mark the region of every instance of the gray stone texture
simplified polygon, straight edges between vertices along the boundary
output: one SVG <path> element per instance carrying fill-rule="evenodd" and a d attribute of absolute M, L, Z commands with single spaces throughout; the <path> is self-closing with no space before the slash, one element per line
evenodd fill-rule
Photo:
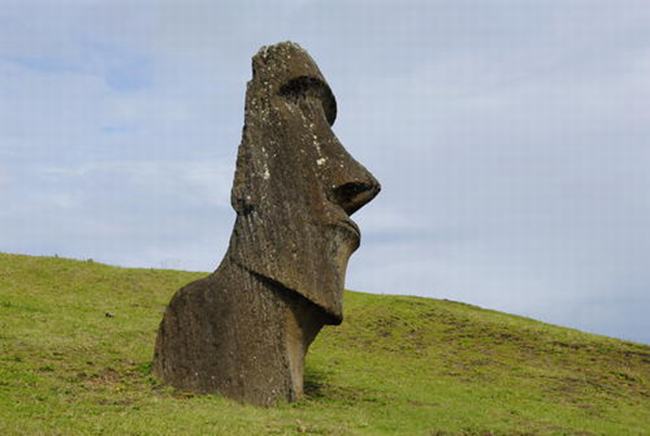
<path fill-rule="evenodd" d="M 349 216 L 376 196 L 381 187 L 374 177 L 345 150 L 330 128 L 336 117 L 336 101 L 322 74 L 307 52 L 294 43 L 286 42 L 261 49 L 253 58 L 253 76 L 247 86 L 244 128 L 238 154 L 231 201 L 237 215 L 228 250 L 218 269 L 204 279 L 188 284 L 174 295 L 161 322 L 155 347 L 153 370 L 160 379 L 178 388 L 198 392 L 219 392 L 234 399 L 259 405 L 271 405 L 281 401 L 294 401 L 302 396 L 304 358 L 310 344 L 323 326 L 342 323 L 342 296 L 348 259 L 360 244 L 359 229 Z"/>

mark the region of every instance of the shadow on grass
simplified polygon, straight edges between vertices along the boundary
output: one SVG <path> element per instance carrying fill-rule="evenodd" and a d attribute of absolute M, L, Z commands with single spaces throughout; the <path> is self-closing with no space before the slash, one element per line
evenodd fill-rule
<path fill-rule="evenodd" d="M 305 371 L 304 380 L 304 393 L 307 398 L 312 399 L 321 399 L 326 397 L 324 392 L 327 384 L 327 375 L 324 371 L 320 371 L 313 368 L 307 367 Z"/>

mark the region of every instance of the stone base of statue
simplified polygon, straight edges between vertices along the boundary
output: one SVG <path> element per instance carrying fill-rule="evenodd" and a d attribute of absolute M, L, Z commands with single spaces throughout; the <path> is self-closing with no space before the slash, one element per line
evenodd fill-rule
<path fill-rule="evenodd" d="M 167 309 L 156 341 L 153 368 L 154 374 L 172 386 L 183 390 L 206 393 L 219 392 L 226 396 L 257 405 L 270 405 L 281 402 L 298 400 L 302 395 L 304 358 L 308 347 L 327 320 L 321 315 L 322 311 L 301 296 L 254 275 L 226 259 L 214 273 L 204 279 L 189 284 L 176 293 Z"/>

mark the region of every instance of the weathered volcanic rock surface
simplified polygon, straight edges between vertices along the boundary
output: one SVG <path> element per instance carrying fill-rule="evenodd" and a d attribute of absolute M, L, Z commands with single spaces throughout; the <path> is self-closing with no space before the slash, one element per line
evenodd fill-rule
<path fill-rule="evenodd" d="M 235 399 L 260 405 L 297 400 L 302 394 L 304 357 L 310 344 L 323 326 L 342 323 L 342 295 L 348 259 L 359 246 L 361 232 L 349 216 L 374 198 L 381 186 L 368 171 L 351 157 L 330 129 L 336 117 L 336 102 L 333 94 L 312 58 L 296 44 L 288 42 L 262 48 L 253 58 L 253 76 L 247 87 L 244 125 L 231 199 L 237 215 L 228 250 L 218 269 L 204 279 L 189 284 L 174 294 L 161 323 L 156 342 L 153 369 L 159 378 L 178 388 L 199 392 L 218 392 Z"/>

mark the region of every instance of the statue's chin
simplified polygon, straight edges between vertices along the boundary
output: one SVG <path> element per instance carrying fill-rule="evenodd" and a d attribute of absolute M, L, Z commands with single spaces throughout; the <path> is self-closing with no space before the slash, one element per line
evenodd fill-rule
<path fill-rule="evenodd" d="M 235 262 L 245 270 L 252 274 L 254 278 L 274 287 L 280 292 L 284 292 L 306 301 L 308 305 L 321 314 L 324 320 L 324 324 L 337 325 L 341 323 L 343 318 L 341 308 L 342 298 L 344 287 L 342 282 L 335 287 L 330 286 L 341 277 L 345 275 L 345 265 L 333 265 L 340 269 L 340 273 L 332 277 L 321 276 L 323 287 L 317 290 L 304 288 L 300 286 L 300 281 L 292 281 L 287 277 L 296 277 L 291 274 L 284 274 L 277 272 L 271 273 L 267 271 L 263 271 L 244 263 Z M 323 305 L 323 299 L 315 298 L 310 297 L 314 295 L 322 295 L 328 294 L 338 301 L 338 305 Z M 296 269 L 300 270 L 300 265 L 296 265 Z"/>
<path fill-rule="evenodd" d="M 359 231 L 354 223 L 338 222 L 305 227 L 303 235 L 288 231 L 289 226 L 281 226 L 274 232 L 269 232 L 264 229 L 244 225 L 243 219 L 236 226 L 230 246 L 228 257 L 238 265 L 260 279 L 269 282 L 301 296 L 324 312 L 329 319 L 328 324 L 339 324 L 342 320 L 342 303 L 345 278 L 349 258 L 359 245 Z M 263 251 L 256 247 L 270 247 Z M 256 242 L 255 246 L 249 242 L 252 240 Z M 293 241 L 302 241 L 302 243 L 290 243 Z"/>

